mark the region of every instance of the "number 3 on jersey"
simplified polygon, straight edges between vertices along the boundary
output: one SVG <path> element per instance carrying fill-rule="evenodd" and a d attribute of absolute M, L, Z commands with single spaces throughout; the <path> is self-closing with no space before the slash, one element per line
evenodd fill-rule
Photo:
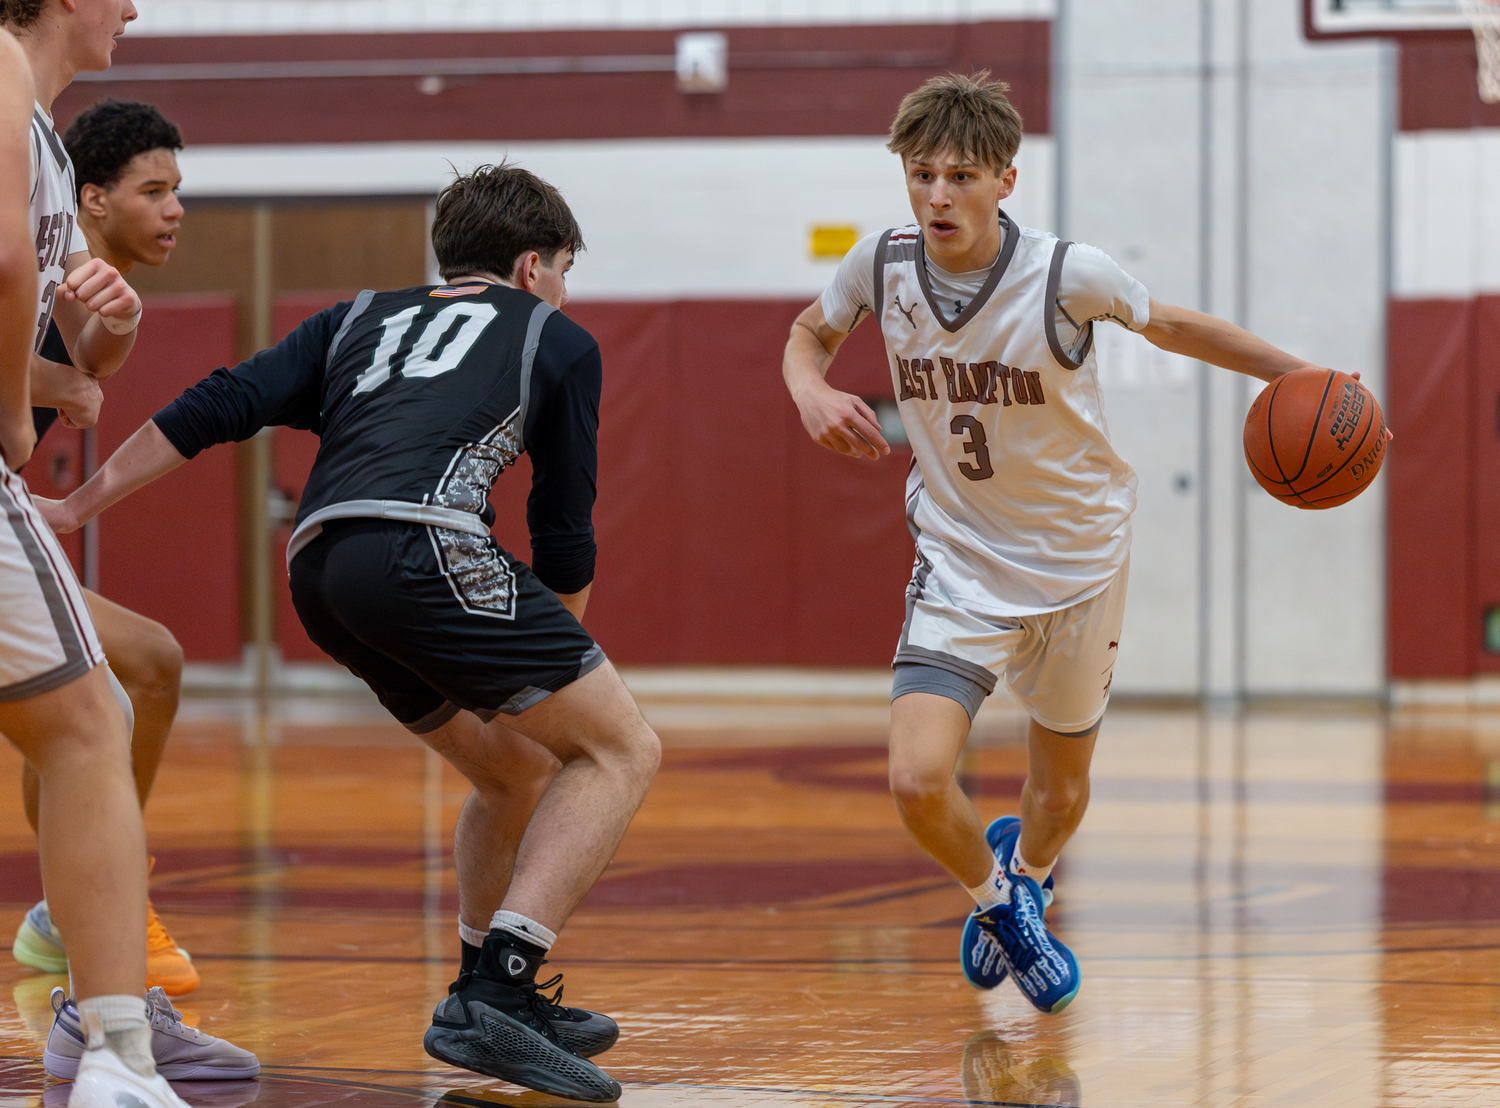
<path fill-rule="evenodd" d="M 483 303 L 455 303 L 446 307 L 430 320 L 405 356 L 397 359 L 397 353 L 421 309 L 420 305 L 410 307 L 382 321 L 382 334 L 371 365 L 357 379 L 353 391 L 355 395 L 375 391 L 397 372 L 406 377 L 435 377 L 457 367 L 498 312 L 493 306 Z M 456 333 L 439 352 L 438 347 L 458 318 L 464 321 Z"/>
<path fill-rule="evenodd" d="M 977 418 L 967 415 L 953 416 L 949 429 L 954 435 L 968 435 L 962 445 L 965 454 L 974 455 L 973 463 L 966 460 L 958 463 L 957 467 L 960 474 L 971 481 L 979 481 L 994 477 L 994 472 L 987 445 L 987 437 L 984 427 Z"/>

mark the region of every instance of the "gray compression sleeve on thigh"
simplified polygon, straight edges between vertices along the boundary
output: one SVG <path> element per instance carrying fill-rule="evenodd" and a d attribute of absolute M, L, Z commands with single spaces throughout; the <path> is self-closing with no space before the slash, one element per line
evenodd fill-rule
<path fill-rule="evenodd" d="M 892 693 L 892 700 L 909 693 L 927 693 L 948 697 L 963 706 L 972 722 L 988 691 L 975 681 L 942 667 L 920 663 L 902 662 L 894 666 L 895 674 Z"/>
<path fill-rule="evenodd" d="M 127 740 L 132 739 L 135 719 L 133 706 L 123 686 L 106 663 L 105 667 L 111 692 L 122 709 L 125 719 Z"/>

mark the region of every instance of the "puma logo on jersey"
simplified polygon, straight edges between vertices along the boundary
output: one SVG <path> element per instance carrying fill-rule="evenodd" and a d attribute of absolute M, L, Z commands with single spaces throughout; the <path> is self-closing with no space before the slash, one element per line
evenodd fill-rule
<path fill-rule="evenodd" d="M 903 308 L 898 295 L 894 302 L 897 309 L 907 320 L 915 331 L 916 325 L 913 319 L 913 313 L 917 305 L 915 303 L 909 308 Z"/>
<path fill-rule="evenodd" d="M 1111 641 L 1108 645 L 1108 649 L 1113 650 L 1117 650 L 1118 646 L 1118 641 Z"/>
<path fill-rule="evenodd" d="M 996 361 L 965 363 L 939 356 L 936 367 L 932 359 L 898 357 L 899 400 L 918 399 L 934 400 L 945 399 L 951 403 L 961 403 L 1038 405 L 1047 403 L 1039 371 L 1025 371 L 1006 366 Z M 946 387 L 941 394 L 936 383 L 936 375 L 940 367 Z"/>

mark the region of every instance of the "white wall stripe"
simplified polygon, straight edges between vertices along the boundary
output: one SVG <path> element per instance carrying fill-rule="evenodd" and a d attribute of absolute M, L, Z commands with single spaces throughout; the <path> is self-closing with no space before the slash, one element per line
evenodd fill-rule
<path fill-rule="evenodd" d="M 434 195 L 452 178 L 451 164 L 461 170 L 510 157 L 558 186 L 576 213 L 588 245 L 569 278 L 570 293 L 578 298 L 629 299 L 814 296 L 828 284 L 837 261 L 812 259 L 807 238 L 814 225 L 853 226 L 862 234 L 904 224 L 911 219 L 899 163 L 878 137 L 830 138 L 613 140 L 530 143 L 409 143 L 221 147 L 191 146 L 180 154 L 184 198 Z M 1018 222 L 1046 229 L 1052 228 L 1053 149 L 1051 136 L 1027 137 L 1018 158 L 1019 187 L 1005 208 Z"/>
<path fill-rule="evenodd" d="M 422 4 L 407 0 L 156 0 L 140 6 L 140 17 L 129 34 L 160 36 L 303 33 L 449 31 L 512 31 L 550 29 L 649 28 L 712 26 L 879 24 L 918 22 L 943 22 L 1054 17 L 1057 0 L 423 0 Z"/>
<path fill-rule="evenodd" d="M 1462 131 L 1407 132 L 1397 137 L 1395 167 L 1395 296 L 1406 298 L 1459 297 L 1500 293 L 1500 141 L 1500 127 Z"/>

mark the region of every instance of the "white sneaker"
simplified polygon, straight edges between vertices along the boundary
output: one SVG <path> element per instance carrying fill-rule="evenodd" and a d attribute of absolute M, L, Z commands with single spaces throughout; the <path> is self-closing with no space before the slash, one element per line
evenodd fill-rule
<path fill-rule="evenodd" d="M 154 987 L 145 993 L 152 1029 L 152 1052 L 160 1075 L 171 1081 L 239 1081 L 256 1077 L 260 1069 L 257 1057 L 250 1052 L 184 1024 L 160 987 Z M 54 1020 L 49 1032 L 43 1057 L 44 1067 L 51 1076 L 64 1080 L 73 1080 L 86 1053 L 86 1040 L 76 1007 L 59 986 L 52 993 Z"/>
<path fill-rule="evenodd" d="M 144 1078 L 129 1067 L 110 1048 L 87 1050 L 79 1064 L 67 1108 L 189 1108 L 171 1088 L 163 1076 Z"/>

